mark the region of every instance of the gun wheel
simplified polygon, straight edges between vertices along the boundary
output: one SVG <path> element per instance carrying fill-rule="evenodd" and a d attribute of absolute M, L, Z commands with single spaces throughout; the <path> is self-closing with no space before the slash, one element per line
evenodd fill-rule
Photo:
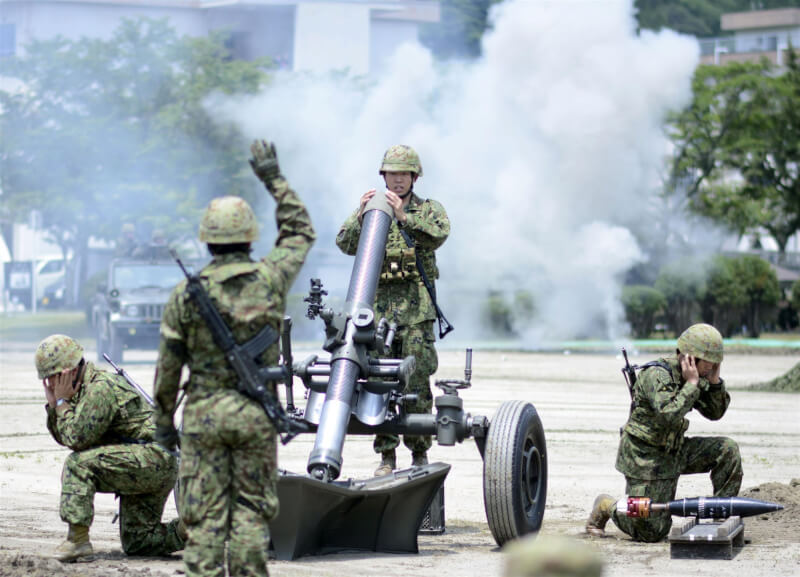
<path fill-rule="evenodd" d="M 521 401 L 507 401 L 500 406 L 490 424 L 487 435 L 484 457 L 484 501 L 488 524 L 495 540 L 501 546 L 511 540 L 540 529 L 544 515 L 547 487 L 547 465 L 545 436 L 541 421 L 533 404 Z"/>

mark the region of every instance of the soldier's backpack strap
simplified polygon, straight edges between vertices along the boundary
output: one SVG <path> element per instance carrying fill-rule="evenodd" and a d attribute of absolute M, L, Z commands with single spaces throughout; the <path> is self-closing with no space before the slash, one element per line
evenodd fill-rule
<path fill-rule="evenodd" d="M 630 365 L 627 356 L 623 348 L 623 355 L 625 359 L 626 365 L 622 370 L 627 382 L 631 399 L 629 414 L 629 419 L 636 407 L 635 391 L 634 387 L 637 381 L 636 371 L 641 371 L 653 367 L 657 367 L 665 370 L 668 374 L 672 375 L 672 369 L 669 364 L 661 361 L 651 361 L 642 365 Z M 620 427 L 620 435 L 622 435 L 623 427 Z"/>
<path fill-rule="evenodd" d="M 435 288 L 429 279 L 422 264 L 419 252 L 415 250 L 416 264 L 424 285 L 431 299 L 435 309 L 437 317 L 439 332 L 439 338 L 442 339 L 454 329 L 453 325 L 447 320 L 438 304 L 436 296 Z M 399 231 L 409 248 L 415 248 L 415 242 L 408 233 L 400 227 Z"/>

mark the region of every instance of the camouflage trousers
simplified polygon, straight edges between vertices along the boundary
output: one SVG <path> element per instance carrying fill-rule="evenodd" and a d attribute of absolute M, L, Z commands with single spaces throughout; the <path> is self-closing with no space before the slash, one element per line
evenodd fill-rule
<path fill-rule="evenodd" d="M 714 496 L 728 497 L 738 495 L 743 475 L 740 453 L 737 444 L 727 437 L 692 437 L 685 439 L 679 453 L 682 474 L 693 474 L 710 472 Z M 659 513 L 647 518 L 631 518 L 614 511 L 611 518 L 617 527 L 636 541 L 651 542 L 659 542 L 668 534 L 672 524 L 671 516 L 667 513 Z M 637 479 L 626 476 L 626 495 L 648 497 L 654 502 L 661 503 L 675 499 L 678 478 L 660 479 Z"/>
<path fill-rule="evenodd" d="M 405 411 L 409 413 L 431 413 L 433 405 L 433 399 L 430 383 L 430 376 L 434 374 L 438 367 L 438 358 L 434 343 L 433 320 L 398 329 L 392 344 L 391 357 L 401 359 L 411 355 L 416 358 L 416 368 L 403 392 L 416 394 L 419 398 L 414 402 L 407 402 L 404 406 Z M 424 452 L 430 449 L 432 442 L 430 436 L 412 436 L 404 435 L 403 442 L 405 446 L 413 452 Z M 394 450 L 399 444 L 400 440 L 397 435 L 377 435 L 374 441 L 373 446 L 376 453 Z"/>
<path fill-rule="evenodd" d="M 268 575 L 267 563 L 269 530 L 268 523 L 278 513 L 276 432 L 260 406 L 235 391 L 224 390 L 196 400 L 191 395 L 183 414 L 182 452 L 180 470 L 181 491 L 179 499 L 181 516 L 187 526 L 189 536 L 184 554 L 186 577 L 224 577 L 226 564 L 226 542 L 228 575 L 240 577 L 264 577 Z"/>
<path fill-rule="evenodd" d="M 176 459 L 155 443 L 108 445 L 71 453 L 65 461 L 62 474 L 62 491 L 60 501 L 60 515 L 63 521 L 74 525 L 91 526 L 94 515 L 94 496 L 96 492 L 117 494 L 120 502 L 120 537 L 123 550 L 126 554 L 150 556 L 166 555 L 182 549 L 184 544 L 177 533 L 177 519 L 167 524 L 160 523 L 164 507 L 177 475 Z"/>

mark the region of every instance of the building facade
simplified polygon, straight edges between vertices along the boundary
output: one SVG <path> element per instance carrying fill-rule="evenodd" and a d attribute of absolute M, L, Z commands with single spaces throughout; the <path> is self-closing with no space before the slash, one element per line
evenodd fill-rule
<path fill-rule="evenodd" d="M 108 38 L 123 18 L 166 18 L 179 35 L 204 36 L 213 31 L 223 31 L 234 58 L 248 60 L 263 57 L 270 57 L 279 67 L 299 71 L 323 72 L 331 70 L 347 70 L 360 76 L 378 70 L 401 43 L 416 41 L 420 24 L 439 21 L 439 0 L 0 0 L 0 58 L 23 53 L 25 45 L 32 40 L 46 40 L 60 35 L 66 38 Z"/>
<path fill-rule="evenodd" d="M 700 40 L 701 52 L 701 62 L 705 64 L 723 64 L 734 61 L 757 61 L 764 57 L 777 65 L 785 63 L 786 53 L 790 46 L 800 50 L 800 8 L 780 9 L 723 14 L 721 18 L 721 29 L 732 34 L 728 36 Z"/>

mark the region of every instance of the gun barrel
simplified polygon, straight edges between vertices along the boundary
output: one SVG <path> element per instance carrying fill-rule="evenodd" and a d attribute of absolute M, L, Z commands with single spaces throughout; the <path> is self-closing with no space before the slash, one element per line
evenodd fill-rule
<path fill-rule="evenodd" d="M 343 446 L 352 408 L 351 404 L 356 383 L 362 373 L 353 337 L 357 327 L 348 321 L 344 337 L 344 343 L 332 351 L 331 359 L 330 376 L 313 449 L 309 457 L 307 470 L 314 477 L 323 480 L 332 480 L 337 478 L 341 470 Z M 367 309 L 371 312 L 375 297 L 393 212 L 383 194 L 376 194 L 365 207 L 358 246 L 350 279 L 345 307 L 347 315 L 354 318 L 359 310 Z"/>

